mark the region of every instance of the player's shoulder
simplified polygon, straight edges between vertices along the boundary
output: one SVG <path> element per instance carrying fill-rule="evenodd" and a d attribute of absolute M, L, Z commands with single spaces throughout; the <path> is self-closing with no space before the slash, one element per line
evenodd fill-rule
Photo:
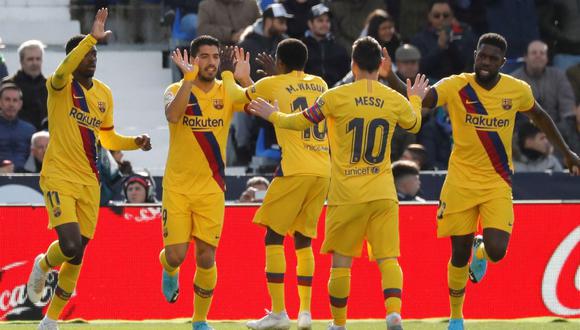
<path fill-rule="evenodd" d="M 165 94 L 169 93 L 176 94 L 180 87 L 182 83 L 182 79 L 181 81 L 175 82 L 167 86 L 165 90 Z"/>
<path fill-rule="evenodd" d="M 521 79 L 506 74 L 500 73 L 500 79 L 503 80 L 504 85 L 517 88 L 528 89 L 530 88 L 529 84 L 525 81 Z"/>
<path fill-rule="evenodd" d="M 93 83 L 96 87 L 105 91 L 108 93 L 111 93 L 111 88 L 105 83 L 99 80 L 100 79 L 93 78 Z"/>
<path fill-rule="evenodd" d="M 463 85 L 470 82 L 470 81 L 474 79 L 474 74 L 472 73 L 462 73 L 460 74 L 456 74 L 445 77 L 438 81 L 435 85 L 436 86 L 440 86 L 445 84 L 462 85 Z"/>

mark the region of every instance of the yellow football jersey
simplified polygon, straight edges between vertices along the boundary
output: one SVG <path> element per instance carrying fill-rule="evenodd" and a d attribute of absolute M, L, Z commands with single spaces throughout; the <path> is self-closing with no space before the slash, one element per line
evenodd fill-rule
<path fill-rule="evenodd" d="M 212 89 L 206 93 L 194 85 L 192 89 L 186 111 L 177 123 L 169 123 L 170 143 L 163 185 L 165 189 L 179 193 L 200 195 L 221 192 L 225 192 L 225 153 L 229 128 L 233 113 L 233 105 L 226 93 L 222 81 L 216 81 Z M 169 86 L 166 90 L 164 96 L 166 106 L 172 101 L 177 94 L 182 82 L 178 82 Z"/>
<path fill-rule="evenodd" d="M 282 152 L 282 159 L 276 175 L 280 176 L 301 175 L 310 175 L 324 177 L 330 177 L 330 163 L 328 141 L 326 135 L 326 122 L 323 121 L 302 131 L 297 131 L 275 127 L 277 140 Z M 289 73 L 263 78 L 247 89 L 246 94 L 250 100 L 260 97 L 271 102 L 277 99 L 281 113 L 287 113 L 300 112 L 309 108 L 323 92 L 327 91 L 327 85 L 322 78 L 299 71 L 293 71 Z"/>
<path fill-rule="evenodd" d="M 96 144 L 101 130 L 113 130 L 113 101 L 111 92 L 108 86 L 93 77 L 93 86 L 88 90 L 70 77 L 64 88 L 60 90 L 54 89 L 51 84 L 52 76 L 47 79 L 46 85 L 48 92 L 48 98 L 47 103 L 50 140 L 43 163 L 41 175 L 47 177 L 61 179 L 86 185 L 99 185 L 99 175 L 97 167 L 97 155 Z"/>
<path fill-rule="evenodd" d="M 310 123 L 317 123 L 326 117 L 331 154 L 331 180 L 328 199 L 328 205 L 357 204 L 382 199 L 397 200 L 391 169 L 390 156 L 391 139 L 396 125 L 413 132 L 417 132 L 421 124 L 420 110 L 422 101 L 417 97 L 411 97 L 411 103 L 400 94 L 376 81 L 363 79 L 350 84 L 331 89 L 321 95 L 313 107 L 297 115 L 288 115 L 276 112 L 269 119 L 277 126 L 289 128 L 300 128 Z"/>
<path fill-rule="evenodd" d="M 511 148 L 516 112 L 531 110 L 535 102 L 530 86 L 526 83 L 508 75 L 500 74 L 500 80 L 490 91 L 479 86 L 475 80 L 475 73 L 465 73 L 443 79 L 434 86 L 437 98 L 437 106 L 447 105 L 451 123 L 454 143 L 449 163 L 448 174 L 446 179 L 447 183 L 469 188 L 487 188 L 511 186 L 512 162 L 512 152 Z"/>

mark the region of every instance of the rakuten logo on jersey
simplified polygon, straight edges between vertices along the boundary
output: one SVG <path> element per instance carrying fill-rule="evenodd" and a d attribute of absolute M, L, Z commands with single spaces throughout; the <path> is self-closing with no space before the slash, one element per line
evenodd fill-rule
<path fill-rule="evenodd" d="M 573 230 L 568 234 L 555 250 L 548 263 L 545 269 L 542 284 L 542 298 L 545 305 L 552 313 L 564 316 L 580 316 L 580 225 Z"/>

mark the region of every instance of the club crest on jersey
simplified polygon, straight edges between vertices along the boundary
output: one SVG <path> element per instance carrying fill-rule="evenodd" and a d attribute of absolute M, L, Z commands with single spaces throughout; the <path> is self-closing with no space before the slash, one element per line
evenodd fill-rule
<path fill-rule="evenodd" d="M 223 99 L 213 99 L 213 107 L 218 110 L 219 110 L 223 109 L 224 105 Z"/>
<path fill-rule="evenodd" d="M 510 110 L 512 107 L 512 99 L 509 99 L 505 98 L 507 99 L 502 99 L 502 108 L 505 110 Z"/>
<path fill-rule="evenodd" d="M 98 101 L 98 107 L 101 113 L 104 113 L 106 110 L 106 106 L 105 102 L 101 101 Z"/>

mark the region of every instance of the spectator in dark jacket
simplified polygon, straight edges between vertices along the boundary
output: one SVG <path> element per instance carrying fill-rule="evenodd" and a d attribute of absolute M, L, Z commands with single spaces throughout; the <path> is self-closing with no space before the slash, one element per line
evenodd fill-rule
<path fill-rule="evenodd" d="M 333 31 L 335 36 L 340 44 L 347 49 L 351 49 L 353 42 L 358 39 L 365 25 L 368 15 L 376 9 L 386 9 L 384 0 L 334 0 L 329 2 L 330 9 L 333 14 Z"/>
<path fill-rule="evenodd" d="M 331 14 L 328 7 L 323 4 L 313 6 L 310 12 L 308 22 L 308 29 L 302 40 L 308 48 L 308 59 L 304 72 L 322 77 L 326 81 L 329 86 L 332 86 L 338 81 L 350 70 L 350 58 L 346 49 L 336 42 L 330 31 L 331 25 Z"/>
<path fill-rule="evenodd" d="M 553 61 L 553 65 L 565 71 L 572 65 L 580 62 L 580 2 L 577 0 L 551 0 L 549 1 L 543 1 L 538 7 L 538 12 L 540 23 L 540 30 L 543 36 L 549 38 L 553 43 L 555 55 Z"/>
<path fill-rule="evenodd" d="M 3 56 L 0 52 L 0 81 L 9 74 L 8 73 L 8 72 L 4 57 Z M 2 49 L 6 46 L 2 43 L 2 39 L 0 37 L 0 49 Z"/>
<path fill-rule="evenodd" d="M 439 107 L 433 113 L 427 122 L 422 126 L 418 136 L 418 142 L 425 147 L 427 158 L 427 162 L 430 166 L 429 167 L 436 170 L 443 170 L 447 169 L 452 147 L 452 131 L 448 113 L 445 108 Z"/>
<path fill-rule="evenodd" d="M 308 28 L 307 22 L 309 19 L 310 11 L 312 7 L 320 3 L 320 0 L 281 0 L 280 2 L 285 8 L 288 13 L 294 16 L 288 20 L 288 28 L 287 32 L 288 36 L 293 38 L 300 39 L 303 37 Z"/>
<path fill-rule="evenodd" d="M 428 23 L 426 27 L 412 38 L 411 43 L 419 48 L 422 57 L 420 65 L 422 73 L 426 74 L 431 81 L 437 81 L 450 75 L 460 73 L 466 70 L 471 70 L 470 66 L 473 62 L 473 52 L 475 39 L 470 27 L 454 19 L 452 10 L 447 0 L 436 0 L 431 2 L 428 14 Z"/>
<path fill-rule="evenodd" d="M 35 132 L 35 128 L 29 123 L 18 118 L 18 114 L 22 107 L 22 93 L 18 86 L 8 83 L 4 83 L 0 88 L 0 162 L 4 160 L 10 160 L 14 165 L 15 172 L 21 172 L 28 157 L 30 152 L 30 142 L 32 134 Z"/>
<path fill-rule="evenodd" d="M 260 17 L 260 10 L 255 0 L 203 0 L 199 6 L 198 21 L 198 26 L 197 30 L 199 35 L 210 35 L 218 39 L 223 43 L 228 44 L 235 44 L 239 42 L 242 34 L 248 25 L 252 24 L 256 19 Z"/>

